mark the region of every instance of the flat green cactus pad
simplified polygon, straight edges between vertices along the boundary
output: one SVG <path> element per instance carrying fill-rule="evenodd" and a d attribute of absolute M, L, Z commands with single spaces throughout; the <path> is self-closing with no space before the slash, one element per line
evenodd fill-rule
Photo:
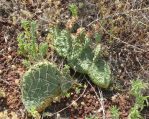
<path fill-rule="evenodd" d="M 41 111 L 47 107 L 53 100 L 55 97 L 59 97 L 64 93 L 68 91 L 71 87 L 73 82 L 69 76 L 69 75 L 64 76 L 62 72 L 60 72 L 54 64 L 46 61 L 44 62 L 42 62 L 38 63 L 30 68 L 24 75 L 21 83 L 22 99 L 23 103 L 28 111 L 28 112 L 33 113 L 36 111 L 40 112 Z"/>
<path fill-rule="evenodd" d="M 67 57 L 68 54 L 70 50 L 71 46 L 71 39 L 70 35 L 67 31 L 63 30 L 61 33 L 58 29 L 55 29 L 53 30 L 54 38 L 52 38 L 56 40 L 53 40 L 54 47 L 57 52 L 60 56 Z"/>
<path fill-rule="evenodd" d="M 92 44 L 91 40 L 87 37 L 86 37 L 84 32 L 83 32 L 76 36 L 72 35 L 71 34 L 69 31 L 63 30 L 61 31 L 57 29 L 54 29 L 53 37 L 52 41 L 54 48 L 60 56 L 61 56 L 67 59 L 68 63 L 69 66 L 75 70 L 81 73 L 84 73 L 88 75 L 93 83 L 94 83 L 98 86 L 104 88 L 108 88 L 108 87 L 110 84 L 110 76 L 111 72 L 108 64 L 104 61 L 99 58 L 101 51 L 101 47 L 102 46 L 98 45 L 94 48 L 91 48 L 90 45 Z M 57 45 L 60 44 L 62 45 Z M 61 52 L 64 51 L 63 53 Z"/>
<path fill-rule="evenodd" d="M 109 88 L 108 87 L 110 83 L 110 79 L 109 81 L 111 72 L 109 65 L 103 60 L 100 59 L 94 63 L 93 62 L 88 71 L 88 73 L 89 77 L 91 78 L 93 83 L 94 83 L 98 86 L 105 88 Z"/>
<path fill-rule="evenodd" d="M 69 66 L 70 66 L 75 70 L 81 73 L 87 73 L 89 68 L 90 67 L 92 63 L 93 55 L 92 51 L 89 47 L 82 49 L 81 49 L 80 53 L 74 51 L 74 53 L 73 51 L 69 58 L 67 58 Z M 75 53 L 78 53 L 78 55 L 75 55 Z"/>

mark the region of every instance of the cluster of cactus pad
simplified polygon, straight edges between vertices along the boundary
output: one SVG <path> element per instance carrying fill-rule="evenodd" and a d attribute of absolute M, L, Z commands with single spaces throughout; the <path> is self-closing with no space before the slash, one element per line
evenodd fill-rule
<path fill-rule="evenodd" d="M 39 112 L 43 111 L 46 107 L 50 105 L 50 103 L 56 99 L 56 98 L 60 98 L 71 88 L 74 83 L 74 82 L 71 77 L 70 77 L 68 68 L 64 68 L 64 71 L 59 71 L 56 65 L 47 61 L 42 61 L 44 62 L 40 62 L 34 65 L 27 71 L 25 73 L 23 76 L 23 80 L 22 78 L 21 83 L 22 101 L 23 103 L 28 112 L 32 114 L 33 116 L 37 116 L 38 112 Z"/>
<path fill-rule="evenodd" d="M 56 27 L 53 31 L 52 29 L 52 34 L 53 36 L 51 40 L 52 40 L 52 44 L 54 48 L 58 54 L 59 55 L 65 58 L 66 58 L 67 61 L 69 66 L 76 71 L 82 73 L 87 74 L 90 78 L 93 83 L 100 87 L 104 88 L 108 88 L 110 84 L 110 76 L 111 72 L 108 63 L 100 58 L 101 49 L 100 44 L 96 45 L 95 49 L 91 47 L 92 42 L 90 38 L 86 36 L 84 31 L 83 31 L 76 35 L 71 34 L 68 30 L 61 30 L 57 28 Z"/>
<path fill-rule="evenodd" d="M 75 82 L 70 75 L 69 68 L 67 65 L 63 69 L 59 70 L 56 65 L 50 62 L 46 61 L 42 61 L 35 64 L 35 65 L 31 66 L 29 70 L 25 72 L 21 81 L 22 102 L 29 113 L 36 117 L 39 116 L 39 112 L 43 111 L 46 107 L 50 105 L 55 99 L 63 97 L 68 91 L 70 89 L 71 89 Z M 93 83 L 100 87 L 104 88 L 108 88 L 110 84 L 110 75 L 111 73 L 110 68 L 106 61 L 102 60 L 100 56 L 101 50 L 100 44 L 96 45 L 96 47 L 92 49 L 91 44 L 92 44 L 91 39 L 86 36 L 84 32 L 82 32 L 76 35 L 72 35 L 69 31 L 65 30 L 60 30 L 56 28 L 52 30 L 52 44 L 54 48 L 58 54 L 59 55 L 63 57 L 67 60 L 69 66 L 76 71 L 88 75 Z"/>

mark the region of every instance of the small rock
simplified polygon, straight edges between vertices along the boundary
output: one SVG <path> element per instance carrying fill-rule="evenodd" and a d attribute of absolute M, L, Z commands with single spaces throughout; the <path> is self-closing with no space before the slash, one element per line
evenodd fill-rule
<path fill-rule="evenodd" d="M 92 99 L 89 99 L 88 102 L 91 103 L 92 101 Z"/>
<path fill-rule="evenodd" d="M 17 72 L 21 77 L 23 75 L 24 71 L 24 69 L 22 68 L 18 68 Z"/>
<path fill-rule="evenodd" d="M 79 115 L 82 115 L 83 111 L 84 110 L 80 110 L 78 111 Z"/>
<path fill-rule="evenodd" d="M 69 106 L 71 104 L 67 103 L 66 102 L 66 106 Z"/>
<path fill-rule="evenodd" d="M 85 104 L 89 107 L 90 105 L 90 103 Z"/>
<path fill-rule="evenodd" d="M 15 82 L 16 85 L 19 85 L 19 79 L 16 79 Z"/>
<path fill-rule="evenodd" d="M 96 108 L 100 106 L 98 101 L 96 101 L 94 105 L 95 107 Z"/>
<path fill-rule="evenodd" d="M 80 102 L 82 103 L 80 104 L 84 106 L 86 104 L 84 102 Z"/>
<path fill-rule="evenodd" d="M 94 93 L 95 92 L 93 88 L 91 88 L 90 91 L 90 93 Z"/>
<path fill-rule="evenodd" d="M 12 60 L 12 56 L 10 54 L 8 57 L 9 60 Z"/>
<path fill-rule="evenodd" d="M 75 94 L 74 97 L 75 99 L 79 96 Z"/>
<path fill-rule="evenodd" d="M 76 101 L 72 101 L 72 107 L 73 105 L 76 109 L 78 106 L 78 105 Z"/>
<path fill-rule="evenodd" d="M 8 47 L 8 52 L 11 52 L 12 51 L 11 47 Z"/>
<path fill-rule="evenodd" d="M 90 94 L 88 94 L 86 98 L 89 99 L 90 98 Z"/>
<path fill-rule="evenodd" d="M 119 94 L 117 94 L 111 97 L 112 102 L 116 102 L 118 98 Z"/>
<path fill-rule="evenodd" d="M 14 70 L 17 68 L 15 67 L 17 66 L 13 65 L 10 67 Z"/>
<path fill-rule="evenodd" d="M 0 74 L 4 73 L 2 72 L 4 71 L 0 70 Z"/>
<path fill-rule="evenodd" d="M 72 93 L 74 92 L 70 93 L 72 95 L 75 93 Z"/>

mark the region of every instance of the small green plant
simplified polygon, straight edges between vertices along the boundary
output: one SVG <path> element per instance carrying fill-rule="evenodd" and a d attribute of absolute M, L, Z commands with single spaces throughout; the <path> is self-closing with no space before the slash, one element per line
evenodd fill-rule
<path fill-rule="evenodd" d="M 141 95 L 142 97 L 142 91 L 146 89 L 147 87 L 148 89 L 148 85 L 142 81 L 140 80 L 142 79 L 139 79 L 131 81 L 131 88 L 130 92 L 133 96 L 137 97 Z"/>
<path fill-rule="evenodd" d="M 128 117 L 130 119 L 143 119 L 143 118 L 140 113 L 140 111 L 144 108 L 145 104 L 145 101 L 148 106 L 148 102 L 147 100 L 149 97 L 149 96 L 145 96 L 143 95 L 143 91 L 148 88 L 148 84 L 147 84 L 142 81 L 140 80 L 142 79 L 136 79 L 138 80 L 133 80 L 131 83 L 132 86 L 130 92 L 135 98 L 135 103 L 134 105 L 131 109 Z"/>
<path fill-rule="evenodd" d="M 22 101 L 25 106 L 25 107 L 29 113 L 30 113 L 35 117 L 39 117 L 39 112 L 43 111 L 46 107 L 50 105 L 52 101 L 55 101 L 55 99 L 63 97 L 67 92 L 72 87 L 75 82 L 70 76 L 68 72 L 69 72 L 68 70 L 66 75 L 66 70 L 67 68 L 64 69 L 64 72 L 63 70 L 59 71 L 55 64 L 51 63 L 47 61 L 41 61 L 43 62 L 38 62 L 38 63 L 32 66 L 31 66 L 29 70 L 25 72 L 21 81 L 21 87 L 22 97 Z"/>
<path fill-rule="evenodd" d="M 71 12 L 72 16 L 77 17 L 78 15 L 78 8 L 76 4 L 71 4 L 69 5 L 69 9 Z"/>
<path fill-rule="evenodd" d="M 23 20 L 21 21 L 21 25 L 24 30 L 24 31 L 19 34 L 17 38 L 18 44 L 18 50 L 19 54 L 20 54 L 26 57 L 27 59 L 28 60 L 24 61 L 24 64 L 28 66 L 29 64 L 30 66 L 30 62 L 36 61 L 42 59 L 44 59 L 42 58 L 46 55 L 48 48 L 48 44 L 46 43 L 42 43 L 38 44 L 37 41 L 37 25 L 35 21 L 31 21 Z"/>
<path fill-rule="evenodd" d="M 132 107 L 129 114 L 128 119 L 143 119 L 143 117 L 141 115 L 140 110 L 139 112 L 138 107 L 134 106 L 135 107 Z"/>
<path fill-rule="evenodd" d="M 119 110 L 116 106 L 112 106 L 110 109 L 111 114 L 111 118 L 114 119 L 119 119 Z"/>

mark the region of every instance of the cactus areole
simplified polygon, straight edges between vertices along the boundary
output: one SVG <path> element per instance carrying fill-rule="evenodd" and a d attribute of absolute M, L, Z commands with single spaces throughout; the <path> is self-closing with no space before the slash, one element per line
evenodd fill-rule
<path fill-rule="evenodd" d="M 29 113 L 33 114 L 36 112 L 40 112 L 44 110 L 54 99 L 54 98 L 62 96 L 62 94 L 66 93 L 71 87 L 73 82 L 69 76 L 70 75 L 66 75 L 66 76 L 61 72 L 63 71 L 59 71 L 56 66 L 52 63 L 45 61 L 46 62 L 42 62 L 38 63 L 30 68 L 28 71 L 26 71 L 21 82 L 22 101 L 25 106 L 25 107 Z"/>

